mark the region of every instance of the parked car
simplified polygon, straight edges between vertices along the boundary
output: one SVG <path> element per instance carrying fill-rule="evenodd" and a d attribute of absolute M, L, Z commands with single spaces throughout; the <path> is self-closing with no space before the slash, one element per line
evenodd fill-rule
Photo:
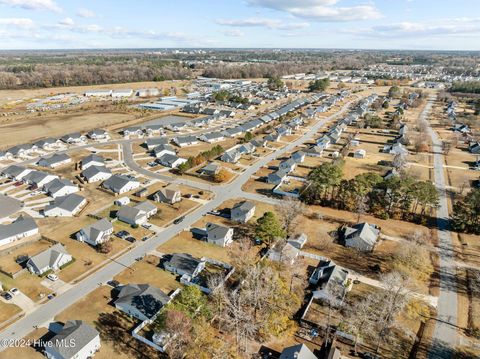
<path fill-rule="evenodd" d="M 127 231 L 123 230 L 118 232 L 114 235 L 117 237 L 121 239 L 125 239 L 126 237 L 130 236 L 130 233 Z"/>
<path fill-rule="evenodd" d="M 185 218 L 185 216 L 181 216 L 183 217 L 180 217 L 174 220 L 173 222 L 174 224 L 178 224 L 182 222 Z"/>
<path fill-rule="evenodd" d="M 11 288 L 9 292 L 10 292 L 10 294 L 15 296 L 19 294 L 21 292 L 16 288 Z"/>
<path fill-rule="evenodd" d="M 158 165 L 158 163 L 154 162 L 149 162 L 146 164 L 150 167 L 154 167 Z"/>
<path fill-rule="evenodd" d="M 4 299 L 8 301 L 12 299 L 13 298 L 11 294 L 8 292 L 3 292 L 1 295 Z"/>
<path fill-rule="evenodd" d="M 52 281 L 57 281 L 59 279 L 57 275 L 52 273 L 53 274 L 49 274 L 48 273 L 47 278 Z"/>
<path fill-rule="evenodd" d="M 129 236 L 125 238 L 125 240 L 131 243 L 133 243 L 137 240 L 133 237 Z"/>
<path fill-rule="evenodd" d="M 220 212 L 216 210 L 211 210 L 213 211 L 209 211 L 208 214 L 214 215 L 218 215 L 216 216 L 220 215 Z"/>
<path fill-rule="evenodd" d="M 148 236 L 144 236 L 141 240 L 144 241 L 148 240 Z"/>
<path fill-rule="evenodd" d="M 50 300 L 52 299 L 57 295 L 55 293 L 51 293 L 53 294 L 50 294 L 46 297 Z"/>
<path fill-rule="evenodd" d="M 121 284 L 116 280 L 111 280 L 107 282 L 107 285 L 109 285 L 114 288 L 116 288 Z"/>
<path fill-rule="evenodd" d="M 148 229 L 149 229 L 153 226 L 151 224 L 145 223 L 141 225 L 143 226 L 141 227 Z"/>

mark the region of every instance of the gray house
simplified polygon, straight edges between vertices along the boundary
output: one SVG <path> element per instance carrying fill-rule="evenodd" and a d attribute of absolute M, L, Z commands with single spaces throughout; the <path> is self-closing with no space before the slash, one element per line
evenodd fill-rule
<path fill-rule="evenodd" d="M 344 232 L 344 240 L 347 247 L 355 248 L 362 251 L 372 251 L 375 245 L 380 234 L 380 228 L 375 225 L 371 225 L 365 222 L 364 223 L 360 223 L 352 227 L 345 227 Z"/>
<path fill-rule="evenodd" d="M 224 247 L 228 246 L 233 240 L 233 235 L 234 231 L 233 228 L 227 227 L 213 223 L 206 223 L 207 242 L 214 244 Z"/>
<path fill-rule="evenodd" d="M 279 358 L 280 359 L 317 359 L 317 358 L 308 347 L 304 344 L 299 344 L 289 347 L 285 348 L 282 352 Z"/>
<path fill-rule="evenodd" d="M 243 201 L 238 203 L 237 203 L 232 207 L 231 212 L 231 220 L 237 222 L 245 223 L 253 217 L 255 213 L 255 205 L 253 202 Z"/>
<path fill-rule="evenodd" d="M 179 276 L 187 275 L 193 278 L 204 269 L 205 265 L 205 261 L 196 258 L 186 253 L 176 253 L 171 255 L 169 259 L 164 262 L 164 268 L 169 271 L 176 274 L 181 275 Z"/>
<path fill-rule="evenodd" d="M 121 287 L 116 300 L 114 301 L 115 307 L 123 312 L 140 320 L 143 321 L 154 318 L 161 308 L 167 304 L 170 300 L 169 296 L 159 289 L 148 284 L 129 284 Z"/>
<path fill-rule="evenodd" d="M 283 183 L 287 177 L 288 175 L 288 171 L 284 169 L 280 169 L 270 174 L 268 174 L 267 181 L 268 183 L 277 185 Z"/>
<path fill-rule="evenodd" d="M 30 272 L 35 274 L 40 275 L 50 270 L 57 270 L 61 267 L 68 263 L 73 259 L 71 255 L 67 252 L 65 248 L 62 244 L 59 243 L 34 256 L 29 259 L 26 265 Z"/>

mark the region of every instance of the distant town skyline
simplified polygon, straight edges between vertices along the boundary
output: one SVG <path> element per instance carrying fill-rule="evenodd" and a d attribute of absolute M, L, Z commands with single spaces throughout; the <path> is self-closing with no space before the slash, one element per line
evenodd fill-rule
<path fill-rule="evenodd" d="M 203 0 L 163 1 L 141 0 L 137 1 L 87 0 L 82 2 L 67 0 L 0 0 L 0 49 L 84 49 L 107 48 L 162 48 L 167 47 L 190 48 L 308 48 L 439 50 L 480 50 L 480 1 L 458 0 L 453 3 L 446 0 L 251 0 Z"/>

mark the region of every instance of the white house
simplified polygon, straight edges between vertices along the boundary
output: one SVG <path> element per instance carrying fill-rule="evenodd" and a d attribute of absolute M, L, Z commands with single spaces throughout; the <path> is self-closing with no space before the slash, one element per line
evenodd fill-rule
<path fill-rule="evenodd" d="M 83 228 L 78 232 L 76 234 L 76 238 L 81 242 L 85 242 L 93 246 L 96 246 L 105 242 L 109 240 L 110 236 L 113 232 L 113 226 L 111 222 L 104 218 L 94 223 Z"/>
<path fill-rule="evenodd" d="M 46 206 L 43 210 L 44 216 L 49 217 L 71 217 L 76 215 L 87 205 L 87 200 L 83 197 L 77 194 L 73 193 L 66 196 L 60 197 L 56 197 L 52 203 Z"/>
<path fill-rule="evenodd" d="M 160 157 L 156 160 L 162 165 L 171 168 L 176 168 L 180 165 L 188 161 L 187 160 L 187 159 L 179 157 L 175 155 L 172 155 L 168 153 L 165 153 Z"/>
<path fill-rule="evenodd" d="M 195 145 L 199 142 L 197 138 L 193 136 L 178 136 L 180 137 L 175 137 L 173 140 L 174 143 L 180 147 L 183 147 Z"/>
<path fill-rule="evenodd" d="M 229 227 L 222 226 L 214 223 L 206 223 L 207 242 L 223 247 L 227 246 L 233 242 L 234 229 Z"/>
<path fill-rule="evenodd" d="M 19 216 L 16 220 L 9 224 L 0 224 L 0 246 L 6 245 L 15 241 L 35 235 L 39 233 L 39 229 L 35 222 L 33 218 L 26 216 Z"/>
<path fill-rule="evenodd" d="M 243 201 L 234 205 L 231 210 L 231 220 L 237 222 L 245 223 L 253 217 L 255 213 L 255 204 L 252 202 Z"/>
<path fill-rule="evenodd" d="M 84 170 L 91 166 L 105 166 L 105 162 L 103 157 L 94 154 L 90 154 L 81 160 L 80 165 L 81 163 L 81 168 Z"/>
<path fill-rule="evenodd" d="M 358 159 L 362 159 L 366 157 L 366 151 L 363 149 L 359 149 L 354 152 L 353 157 Z"/>
<path fill-rule="evenodd" d="M 128 192 L 137 188 L 140 186 L 140 182 L 136 180 L 123 175 L 116 175 L 118 174 L 112 176 L 103 182 L 102 186 L 107 189 L 115 193 L 120 194 Z"/>
<path fill-rule="evenodd" d="M 73 321 L 67 321 L 60 332 L 57 333 L 45 346 L 45 354 L 48 359 L 90 359 L 98 352 L 101 346 L 99 332 L 89 325 L 79 320 L 75 320 Z M 66 343 L 75 343 L 75 345 L 66 345 Z"/>
<path fill-rule="evenodd" d="M 73 257 L 68 253 L 63 245 L 59 243 L 34 256 L 29 259 L 26 265 L 30 272 L 34 274 L 41 275 L 46 272 L 52 270 L 57 270 L 61 267 L 68 263 L 72 261 Z"/>
<path fill-rule="evenodd" d="M 61 179 L 55 178 L 55 179 L 46 184 L 43 188 L 46 193 L 50 196 L 54 198 L 66 196 L 70 194 L 75 193 L 79 191 L 78 187 L 69 180 L 65 179 Z"/>

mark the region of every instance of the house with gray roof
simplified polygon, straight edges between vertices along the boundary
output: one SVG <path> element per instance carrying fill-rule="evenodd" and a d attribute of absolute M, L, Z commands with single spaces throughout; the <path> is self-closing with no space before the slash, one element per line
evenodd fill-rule
<path fill-rule="evenodd" d="M 298 344 L 293 346 L 285 348 L 280 355 L 279 359 L 318 359 L 308 347 L 304 344 Z"/>
<path fill-rule="evenodd" d="M 267 183 L 278 185 L 282 183 L 287 179 L 288 175 L 288 171 L 284 169 L 280 169 L 276 171 L 267 175 Z"/>
<path fill-rule="evenodd" d="M 56 197 L 53 202 L 52 202 L 43 209 L 44 216 L 49 217 L 70 217 L 74 216 L 80 212 L 84 208 L 87 203 L 87 199 L 75 193 L 60 197 Z"/>
<path fill-rule="evenodd" d="M 317 267 L 309 278 L 309 283 L 317 288 L 312 293 L 312 300 L 331 300 L 333 293 L 337 296 L 336 301 L 334 298 L 334 303 L 337 304 L 341 302 L 345 293 L 350 290 L 352 284 L 350 280 L 349 271 L 330 260 L 326 259 L 320 261 Z"/>
<path fill-rule="evenodd" d="M 164 134 L 163 127 L 163 125 L 157 124 L 148 124 L 150 125 L 145 125 L 145 131 L 148 136 L 151 136 Z"/>
<path fill-rule="evenodd" d="M 50 359 L 83 359 L 92 358 L 99 350 L 101 346 L 99 332 L 91 326 L 80 320 L 69 320 L 63 327 L 45 346 L 45 355 Z M 68 345 L 68 343 L 75 343 L 75 345 Z"/>
<path fill-rule="evenodd" d="M 304 152 L 299 150 L 299 151 L 294 152 L 291 156 L 291 158 L 294 162 L 298 164 L 304 162 L 306 156 Z"/>
<path fill-rule="evenodd" d="M 174 147 L 169 144 L 162 144 L 160 145 L 159 145 L 152 150 L 152 154 L 156 157 L 159 158 L 166 154 L 168 154 L 174 156 L 176 155 L 176 151 Z"/>
<path fill-rule="evenodd" d="M 181 201 L 182 198 L 180 190 L 178 186 L 173 184 L 170 184 L 156 192 L 153 196 L 153 199 L 157 202 L 161 202 L 171 204 L 173 204 Z"/>
<path fill-rule="evenodd" d="M 30 172 L 25 176 L 22 179 L 24 182 L 34 186 L 37 188 L 41 188 L 43 187 L 50 182 L 56 179 L 58 179 L 58 176 L 45 172 L 41 171 L 37 171 L 35 170 Z"/>
<path fill-rule="evenodd" d="M 347 247 L 355 248 L 362 251 L 373 251 L 374 248 L 380 234 L 380 229 L 378 226 L 369 224 L 366 222 L 357 224 L 352 227 L 345 226 L 344 230 L 343 237 Z"/>
<path fill-rule="evenodd" d="M 110 138 L 110 136 L 108 132 L 106 130 L 102 129 L 95 129 L 93 130 L 88 132 L 87 135 L 90 139 L 99 141 L 100 140 L 106 140 Z"/>
<path fill-rule="evenodd" d="M 105 166 L 105 162 L 104 158 L 95 154 L 90 154 L 81 160 L 80 165 L 81 163 L 81 168 L 84 170 L 91 166 Z"/>
<path fill-rule="evenodd" d="M 241 126 L 235 126 L 237 127 L 229 128 L 223 131 L 223 134 L 228 137 L 234 137 L 239 136 L 245 132 Z"/>
<path fill-rule="evenodd" d="M 239 145 L 238 150 L 242 155 L 245 154 L 250 154 L 255 152 L 256 151 L 256 147 L 252 144 L 254 143 L 248 142 L 250 143 L 246 143 Z"/>
<path fill-rule="evenodd" d="M 140 202 L 133 207 L 135 208 L 144 212 L 145 212 L 147 219 L 155 215 L 158 211 L 158 209 L 156 205 L 147 200 Z"/>
<path fill-rule="evenodd" d="M 40 253 L 32 257 L 28 260 L 26 265 L 30 272 L 34 274 L 41 275 L 48 271 L 54 270 L 52 271 L 59 270 L 63 266 L 72 261 L 73 257 L 68 253 L 63 245 L 58 243 Z"/>
<path fill-rule="evenodd" d="M 212 177 L 219 173 L 219 172 L 221 168 L 220 166 L 214 163 L 209 163 L 198 171 L 201 174 Z"/>
<path fill-rule="evenodd" d="M 219 132 L 210 132 L 202 134 L 197 138 L 200 140 L 209 143 L 213 143 L 218 142 L 224 140 L 224 136 L 223 133 Z"/>
<path fill-rule="evenodd" d="M 139 187 L 140 186 L 140 182 L 134 179 L 132 179 L 124 175 L 115 174 L 102 183 L 102 187 L 111 191 L 115 193 L 120 194 L 128 192 Z"/>
<path fill-rule="evenodd" d="M 233 238 L 234 230 L 233 228 L 227 227 L 213 223 L 207 223 L 206 226 L 207 242 L 223 247 L 227 246 L 233 242 Z"/>
<path fill-rule="evenodd" d="M 189 135 L 185 136 L 179 136 L 174 138 L 173 141 L 177 146 L 182 147 L 190 146 L 198 144 L 199 141 L 198 140 L 195 136 Z"/>
<path fill-rule="evenodd" d="M 125 313 L 142 321 L 154 318 L 162 308 L 169 302 L 171 298 L 161 290 L 148 284 L 128 284 L 121 287 L 119 292 L 114 302 L 115 307 Z"/>
<path fill-rule="evenodd" d="M 143 131 L 142 127 L 138 126 L 131 126 L 133 127 L 124 128 L 122 132 L 124 137 L 137 136 L 139 137 L 143 135 Z"/>
<path fill-rule="evenodd" d="M 323 153 L 323 148 L 322 148 L 319 146 L 313 146 L 309 148 L 302 151 L 304 152 L 306 156 L 313 157 L 321 157 Z"/>
<path fill-rule="evenodd" d="M 176 168 L 187 161 L 187 159 L 176 156 L 169 153 L 164 153 L 163 155 L 156 159 L 157 162 L 166 167 L 172 168 Z"/>
<path fill-rule="evenodd" d="M 27 168 L 23 166 L 15 165 L 10 165 L 10 166 L 1 170 L 2 175 L 5 177 L 17 180 L 18 181 L 22 180 L 26 175 L 33 171 L 32 169 Z"/>
<path fill-rule="evenodd" d="M 43 188 L 46 193 L 53 198 L 66 196 L 70 194 L 75 193 L 79 191 L 78 187 L 69 180 L 67 179 L 61 179 L 55 178 L 55 179 L 46 184 Z"/>
<path fill-rule="evenodd" d="M 113 226 L 111 222 L 104 218 L 102 218 L 94 223 L 83 228 L 75 235 L 77 240 L 81 242 L 85 242 L 93 246 L 96 246 L 105 242 L 109 240 L 111 235 L 113 232 Z"/>
<path fill-rule="evenodd" d="M 296 169 L 297 163 L 291 158 L 288 159 L 283 161 L 279 163 L 279 169 L 282 169 L 288 171 L 286 172 L 291 172 Z"/>
<path fill-rule="evenodd" d="M 148 150 L 150 151 L 154 149 L 156 147 L 161 145 L 165 145 L 169 143 L 169 142 L 168 138 L 161 137 L 163 138 L 148 138 L 144 143 Z"/>
<path fill-rule="evenodd" d="M 111 170 L 104 166 L 102 166 L 92 165 L 82 171 L 81 174 L 87 183 L 92 183 L 102 181 L 104 181 L 108 179 L 112 176 L 112 174 Z"/>
<path fill-rule="evenodd" d="M 53 148 L 53 147 L 61 144 L 61 141 L 53 138 L 47 138 L 36 141 L 34 144 L 36 147 L 44 150 L 48 150 Z"/>
<path fill-rule="evenodd" d="M 122 206 L 117 212 L 116 217 L 121 221 L 131 225 L 139 225 L 143 224 L 147 222 L 147 217 L 146 212 L 140 209 L 134 207 L 126 206 Z"/>
<path fill-rule="evenodd" d="M 84 142 L 87 140 L 86 136 L 82 135 L 78 132 L 76 132 L 74 133 L 68 134 L 60 138 L 62 141 L 68 144 L 76 144 Z"/>
<path fill-rule="evenodd" d="M 231 220 L 236 222 L 245 223 L 247 222 L 254 216 L 256 207 L 254 203 L 249 201 L 244 201 L 236 203 L 233 207 L 232 207 L 230 212 L 231 214 Z"/>
<path fill-rule="evenodd" d="M 235 147 L 223 152 L 225 153 L 221 156 L 221 160 L 228 163 L 236 163 L 241 157 L 241 153 L 237 150 L 239 149 Z"/>
<path fill-rule="evenodd" d="M 176 253 L 171 255 L 165 260 L 163 264 L 165 269 L 173 273 L 177 274 L 181 276 L 186 275 L 192 278 L 202 271 L 205 267 L 205 261 L 196 258 L 189 254 L 185 253 Z"/>
<path fill-rule="evenodd" d="M 39 229 L 36 223 L 32 217 L 26 216 L 21 216 L 9 224 L 0 224 L 0 246 L 2 246 L 24 238 L 30 237 L 39 234 Z"/>

